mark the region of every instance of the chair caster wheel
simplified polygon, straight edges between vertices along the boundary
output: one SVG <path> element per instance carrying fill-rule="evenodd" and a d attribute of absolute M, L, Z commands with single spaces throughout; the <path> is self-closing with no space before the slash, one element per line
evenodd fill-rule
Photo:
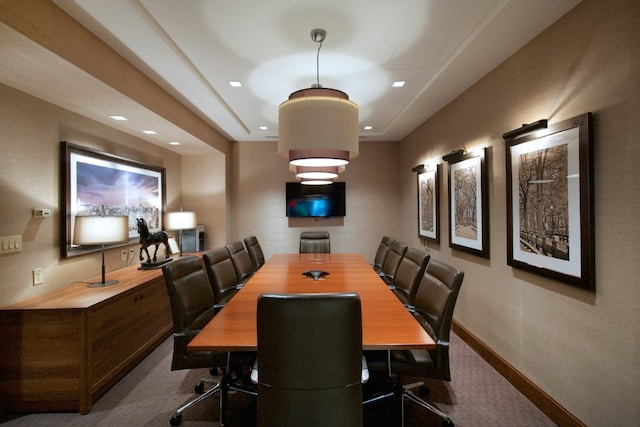
<path fill-rule="evenodd" d="M 217 376 L 218 374 L 218 368 L 210 368 L 210 374 L 213 376 Z"/>
<path fill-rule="evenodd" d="M 195 392 L 198 394 L 202 394 L 204 391 L 204 383 L 200 382 L 194 388 Z"/>
<path fill-rule="evenodd" d="M 170 425 L 173 426 L 178 426 L 181 424 L 182 418 L 181 414 L 177 414 L 173 416 L 172 417 L 170 420 Z"/>
<path fill-rule="evenodd" d="M 454 423 L 450 420 L 452 419 L 444 419 L 442 423 L 442 426 L 445 427 L 454 427 Z"/>

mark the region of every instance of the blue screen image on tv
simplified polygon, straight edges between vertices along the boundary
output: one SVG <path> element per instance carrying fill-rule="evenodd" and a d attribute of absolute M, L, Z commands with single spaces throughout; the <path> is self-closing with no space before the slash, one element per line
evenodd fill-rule
<path fill-rule="evenodd" d="M 345 216 L 345 199 L 344 182 L 337 182 L 329 185 L 313 186 L 303 185 L 298 182 L 286 182 L 286 213 L 288 217 L 320 217 Z"/>

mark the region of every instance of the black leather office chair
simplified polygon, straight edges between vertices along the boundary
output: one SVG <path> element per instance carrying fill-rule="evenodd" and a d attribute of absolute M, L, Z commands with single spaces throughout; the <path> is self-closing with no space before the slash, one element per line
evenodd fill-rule
<path fill-rule="evenodd" d="M 408 248 L 408 245 L 403 242 L 395 239 L 390 245 L 390 249 L 383 265 L 382 270 L 379 274 L 388 286 L 392 286 L 398 267 Z"/>
<path fill-rule="evenodd" d="M 224 246 L 203 252 L 203 261 L 210 285 L 211 285 L 216 303 L 216 308 L 221 308 L 238 292 L 238 281 L 233 263 L 227 250 Z"/>
<path fill-rule="evenodd" d="M 409 307 L 413 306 L 418 286 L 428 264 L 430 256 L 424 249 L 409 247 L 402 258 L 393 281 L 391 288 L 394 293 L 402 303 Z"/>
<path fill-rule="evenodd" d="M 259 297 L 257 309 L 258 369 L 258 426 L 296 427 L 335 426 L 353 427 L 363 425 L 362 391 L 363 369 L 362 346 L 362 324 L 360 300 L 357 294 L 344 294 L 264 294 Z"/>
<path fill-rule="evenodd" d="M 250 256 L 241 241 L 236 241 L 227 244 L 226 247 L 235 269 L 239 287 L 246 283 L 251 278 L 255 272 Z"/>
<path fill-rule="evenodd" d="M 173 322 L 173 334 L 174 346 L 171 370 L 226 367 L 228 360 L 228 352 L 187 352 L 186 346 L 195 336 L 215 315 L 214 296 L 201 261 L 198 257 L 190 256 L 184 256 L 162 267 L 171 306 Z M 217 383 L 214 387 L 178 408 L 170 421 L 171 425 L 176 426 L 181 423 L 183 411 L 220 391 L 222 386 Z M 202 381 L 195 386 L 196 392 L 202 393 L 205 388 Z"/>
<path fill-rule="evenodd" d="M 256 236 L 249 236 L 244 239 L 245 246 L 253 264 L 254 271 L 258 271 L 265 263 L 265 258 L 260 244 Z"/>
<path fill-rule="evenodd" d="M 433 350 L 399 350 L 389 352 L 390 371 L 398 376 L 398 382 L 403 376 L 431 378 L 447 381 L 451 381 L 449 358 L 449 341 L 452 319 L 455 305 L 464 276 L 463 272 L 448 264 L 431 259 L 419 284 L 414 303 L 413 315 L 437 344 L 437 348 Z M 405 387 L 403 391 L 403 397 L 423 407 L 441 417 L 444 425 L 453 426 L 453 423 L 447 415 L 432 405 L 421 399 L 409 388 Z M 414 383 L 411 388 L 421 384 Z"/>
<path fill-rule="evenodd" d="M 374 261 L 372 265 L 375 272 L 380 273 L 385 260 L 390 249 L 391 244 L 395 239 L 390 236 L 383 236 L 375 254 Z"/>
<path fill-rule="evenodd" d="M 328 231 L 305 231 L 300 234 L 299 253 L 330 253 L 330 236 Z"/>

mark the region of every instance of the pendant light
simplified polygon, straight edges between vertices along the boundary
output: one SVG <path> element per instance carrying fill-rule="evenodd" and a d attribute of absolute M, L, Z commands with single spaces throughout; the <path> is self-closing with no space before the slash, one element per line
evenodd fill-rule
<path fill-rule="evenodd" d="M 312 87 L 295 91 L 279 107 L 279 130 L 278 153 L 289 159 L 291 166 L 296 167 L 312 168 L 320 172 L 327 172 L 318 168 L 342 168 L 359 154 L 358 142 L 358 105 L 349 100 L 347 93 L 336 89 L 324 88 L 319 83 L 319 53 L 326 36 L 326 31 L 322 29 L 311 30 L 311 39 L 319 44 L 317 54 L 317 82 Z M 313 171 L 306 168 L 305 174 Z"/>

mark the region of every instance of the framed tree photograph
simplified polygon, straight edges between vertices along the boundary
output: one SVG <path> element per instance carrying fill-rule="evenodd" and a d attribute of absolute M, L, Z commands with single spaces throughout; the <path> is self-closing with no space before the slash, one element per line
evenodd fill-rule
<path fill-rule="evenodd" d="M 485 164 L 486 148 L 478 151 L 453 157 L 449 160 L 448 175 L 449 223 L 449 247 L 489 259 L 489 225 L 487 180 Z"/>
<path fill-rule="evenodd" d="M 67 143 L 63 141 L 60 145 L 61 153 L 62 190 L 61 211 L 61 256 L 68 257 L 101 250 L 100 246 L 82 246 L 73 244 L 75 215 L 97 216 L 102 215 L 123 215 L 129 217 L 129 243 L 104 246 L 107 248 L 136 243 L 138 238 L 137 219 L 144 217 L 150 232 L 160 231 L 162 227 L 162 215 L 165 204 L 165 169 Z"/>
<path fill-rule="evenodd" d="M 440 165 L 436 165 L 434 169 L 422 169 L 418 171 L 417 178 L 418 200 L 418 219 L 419 237 L 438 244 L 440 240 L 439 211 L 440 207 L 439 196 L 440 180 L 439 175 L 440 169 Z"/>
<path fill-rule="evenodd" d="M 555 279 L 591 291 L 595 291 L 593 193 L 591 126 L 591 114 L 587 113 L 550 126 L 543 131 L 506 140 L 507 202 L 508 213 L 507 222 L 507 264 L 511 266 Z"/>

